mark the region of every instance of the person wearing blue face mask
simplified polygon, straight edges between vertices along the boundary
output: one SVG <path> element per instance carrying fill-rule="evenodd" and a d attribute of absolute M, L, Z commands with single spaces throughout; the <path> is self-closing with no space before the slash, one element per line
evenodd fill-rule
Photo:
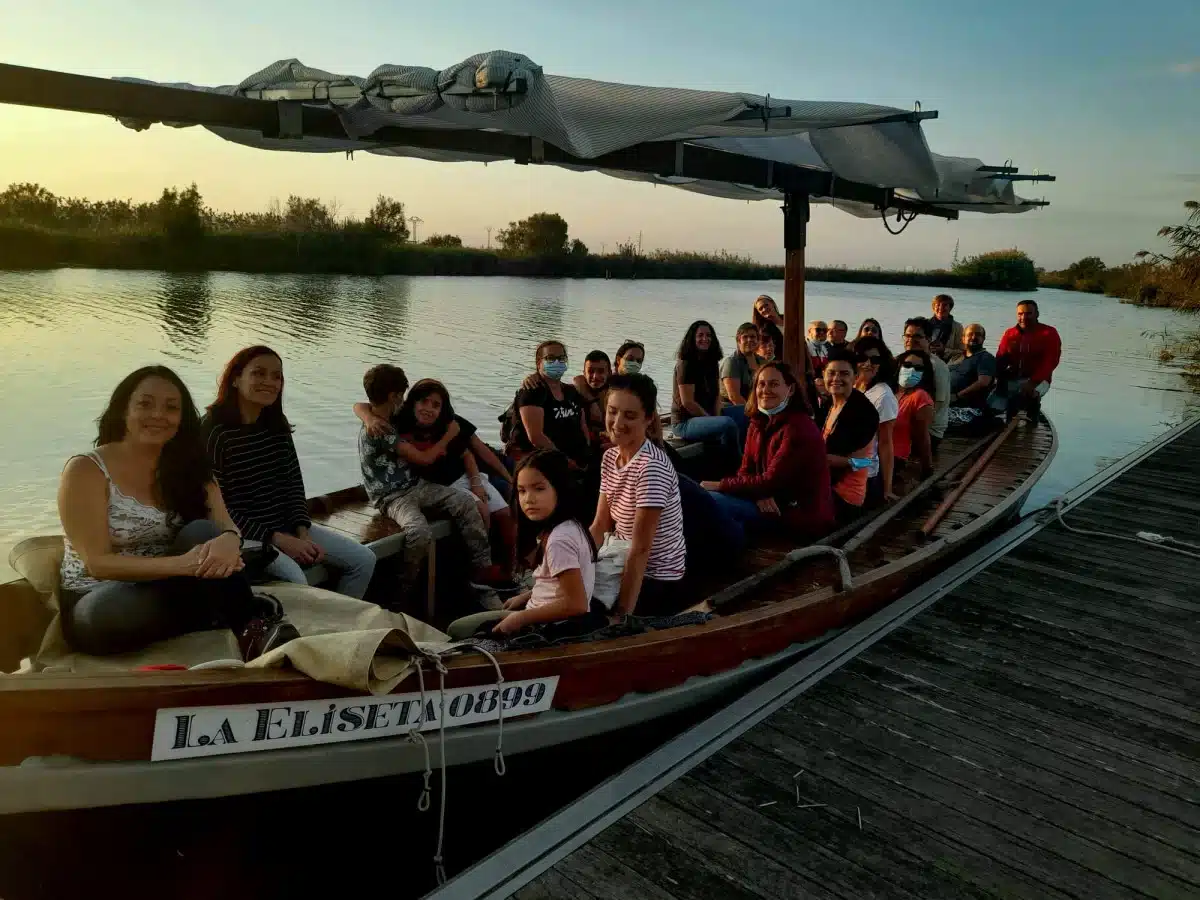
<path fill-rule="evenodd" d="M 935 385 L 934 364 L 929 354 L 919 350 L 910 350 L 895 358 L 898 369 L 898 412 L 893 431 L 894 456 L 897 463 L 918 464 L 923 477 L 933 473 L 933 455 L 931 433 L 935 416 Z"/>
<path fill-rule="evenodd" d="M 515 396 L 506 439 L 506 453 L 516 461 L 536 449 L 559 450 L 567 456 L 574 470 L 586 470 L 590 454 L 588 429 L 584 412 L 586 404 L 576 388 L 563 380 L 568 368 L 567 348 L 559 341 L 550 340 L 540 343 L 535 351 L 536 377 L 531 386 L 527 380 Z"/>
<path fill-rule="evenodd" d="M 718 481 L 701 482 L 718 502 L 721 512 L 746 527 L 785 527 L 796 539 L 813 540 L 826 534 L 834 528 L 835 512 L 825 441 L 798 394 L 798 381 L 787 364 L 774 361 L 763 363 L 756 373 L 747 409 L 750 421 L 745 451 L 737 474 Z"/>

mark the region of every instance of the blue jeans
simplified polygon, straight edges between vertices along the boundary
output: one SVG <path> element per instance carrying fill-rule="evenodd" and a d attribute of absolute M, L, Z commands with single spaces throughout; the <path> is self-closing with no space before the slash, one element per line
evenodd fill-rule
<path fill-rule="evenodd" d="M 327 527 L 315 523 L 310 526 L 308 537 L 325 551 L 325 564 L 341 573 L 334 588 L 339 593 L 357 599 L 362 599 L 367 591 L 376 563 L 376 557 L 374 551 L 350 537 Z M 303 568 L 292 558 L 281 552 L 267 569 L 268 573 L 279 580 L 300 584 L 307 584 Z"/>
<path fill-rule="evenodd" d="M 721 517 L 728 523 L 728 527 L 735 528 L 741 535 L 741 542 L 744 546 L 746 531 L 761 521 L 763 516 L 755 503 L 745 499 L 718 491 L 709 491 L 710 495 L 715 503 L 716 508 Z"/>
<path fill-rule="evenodd" d="M 731 418 L 723 415 L 694 417 L 672 426 L 673 433 L 681 439 L 706 443 L 715 442 L 732 458 L 740 458 L 740 434 L 738 424 Z"/>
<path fill-rule="evenodd" d="M 722 415 L 731 419 L 738 425 L 740 444 L 744 446 L 745 440 L 747 434 L 750 421 L 746 413 L 744 405 L 732 404 L 724 404 L 721 410 Z"/>

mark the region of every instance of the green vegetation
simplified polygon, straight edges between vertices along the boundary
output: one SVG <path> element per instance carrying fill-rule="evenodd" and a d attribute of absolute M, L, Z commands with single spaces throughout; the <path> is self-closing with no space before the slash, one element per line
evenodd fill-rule
<path fill-rule="evenodd" d="M 260 213 L 225 213 L 206 206 L 197 187 L 164 190 L 157 202 L 96 201 L 59 197 L 37 184 L 14 184 L 0 194 L 0 269 L 31 269 L 69 266 L 95 268 L 366 274 L 457 275 L 767 280 L 783 278 L 783 268 L 736 254 L 656 250 L 643 254 L 634 243 L 619 244 L 614 253 L 595 254 L 579 239 L 570 237 L 568 223 L 559 214 L 542 212 L 511 224 L 497 233 L 498 250 L 465 247 L 459 235 L 435 234 L 418 244 L 411 241 L 404 203 L 381 194 L 364 220 L 341 216 L 336 207 L 318 200 L 294 195 Z M 808 280 L 956 288 L 969 287 L 1004 290 L 1031 290 L 1036 286 L 1032 260 L 1018 250 L 1005 250 L 966 259 L 950 270 L 912 271 L 808 267 Z"/>
<path fill-rule="evenodd" d="M 994 251 L 967 258 L 955 264 L 952 272 L 968 286 L 995 290 L 1032 291 L 1037 289 L 1038 283 L 1035 266 L 1028 255 L 1016 249 Z"/>
<path fill-rule="evenodd" d="M 1189 215 L 1182 224 L 1163 226 L 1157 234 L 1166 238 L 1171 252 L 1164 254 L 1142 251 L 1135 255 L 1138 261 L 1109 268 L 1097 257 L 1087 257 L 1060 271 L 1039 273 L 1039 284 L 1043 286 L 1112 296 L 1141 305 L 1200 311 L 1200 202 L 1189 201 L 1183 205 Z"/>

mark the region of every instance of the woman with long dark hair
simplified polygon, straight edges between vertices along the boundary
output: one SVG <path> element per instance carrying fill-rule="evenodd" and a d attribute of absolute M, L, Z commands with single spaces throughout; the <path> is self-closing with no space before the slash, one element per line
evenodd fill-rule
<path fill-rule="evenodd" d="M 870 337 L 883 340 L 883 331 L 878 319 L 867 317 L 861 324 L 855 339 L 852 343 L 856 344 L 859 339 L 866 337 Z"/>
<path fill-rule="evenodd" d="M 895 393 L 896 389 L 894 359 L 885 342 L 879 337 L 863 336 L 853 343 L 857 370 L 856 388 L 872 402 L 879 416 L 879 422 L 874 459 L 868 470 L 868 505 L 874 506 L 897 498 L 893 491 L 894 453 L 894 430 L 899 408 Z"/>
<path fill-rule="evenodd" d="M 70 458 L 61 477 L 57 504 L 66 538 L 60 574 L 63 635 L 72 649 L 95 655 L 129 652 L 183 633 L 225 626 L 237 633 L 244 658 L 249 660 L 298 636 L 275 601 L 254 596 L 242 571 L 241 533 L 226 509 L 205 453 L 198 413 L 186 386 L 171 369 L 149 365 L 130 374 L 116 387 L 100 420 L 94 451 Z"/>
<path fill-rule="evenodd" d="M 745 451 L 737 474 L 718 481 L 703 481 L 702 486 L 711 491 L 723 514 L 746 527 L 783 525 L 799 538 L 812 539 L 828 533 L 833 527 L 834 515 L 829 472 L 824 443 L 820 433 L 806 409 L 797 399 L 802 389 L 790 366 L 782 362 L 765 362 L 756 372 L 753 391 L 747 410 L 751 420 Z"/>
<path fill-rule="evenodd" d="M 822 430 L 831 474 L 835 506 L 840 523 L 849 522 L 859 514 L 867 500 L 869 469 L 874 461 L 875 447 L 879 425 L 879 415 L 871 401 L 855 387 L 856 371 L 856 357 L 849 349 L 835 348 L 830 351 L 823 373 L 826 391 L 818 412 L 817 424 Z"/>
<path fill-rule="evenodd" d="M 443 383 L 434 379 L 420 379 L 409 391 L 395 419 L 395 429 L 399 439 L 423 451 L 427 451 L 439 445 L 453 422 L 458 424 L 458 432 L 442 455 L 428 465 L 413 465 L 413 469 L 420 477 L 437 484 L 446 485 L 473 497 L 485 525 L 491 530 L 500 550 L 493 558 L 497 559 L 503 578 L 508 578 L 511 573 L 515 540 L 515 524 L 509 510 L 509 503 L 481 472 L 476 448 L 484 446 L 478 437 L 476 427 L 469 421 L 456 415 L 447 389 Z M 495 457 L 488 449 L 487 455 Z"/>
<path fill-rule="evenodd" d="M 739 457 L 740 435 L 737 423 L 732 419 L 720 414 L 719 362 L 722 356 L 722 349 L 711 324 L 703 320 L 697 320 L 690 325 L 679 347 L 674 372 L 671 410 L 673 433 L 684 440 L 718 444 L 728 464 Z"/>
<path fill-rule="evenodd" d="M 374 551 L 351 538 L 310 520 L 303 478 L 292 436 L 292 428 L 283 411 L 284 373 L 280 356 L 268 346 L 256 345 L 240 350 L 227 364 L 219 381 L 217 396 L 203 420 L 208 456 L 228 510 L 245 539 L 275 546 L 280 553 L 266 571 L 278 579 L 299 584 L 306 584 L 305 568 L 323 562 L 340 573 L 334 590 L 359 600 L 366 594 L 376 563 Z"/>
<path fill-rule="evenodd" d="M 898 369 L 898 414 L 894 430 L 895 458 L 902 463 L 914 462 L 919 465 L 921 474 L 927 476 L 933 472 L 931 432 L 934 416 L 936 384 L 932 360 L 928 354 L 919 350 L 909 350 L 895 358 Z"/>

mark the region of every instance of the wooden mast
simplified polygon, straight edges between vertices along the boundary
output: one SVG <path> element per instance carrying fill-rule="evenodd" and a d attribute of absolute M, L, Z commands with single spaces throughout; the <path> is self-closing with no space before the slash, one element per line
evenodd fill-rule
<path fill-rule="evenodd" d="M 784 337 L 783 358 L 805 382 L 812 366 L 805 342 L 805 252 L 807 227 L 810 211 L 809 197 L 807 193 L 787 192 L 783 207 L 784 221 L 785 269 L 784 321 Z"/>

